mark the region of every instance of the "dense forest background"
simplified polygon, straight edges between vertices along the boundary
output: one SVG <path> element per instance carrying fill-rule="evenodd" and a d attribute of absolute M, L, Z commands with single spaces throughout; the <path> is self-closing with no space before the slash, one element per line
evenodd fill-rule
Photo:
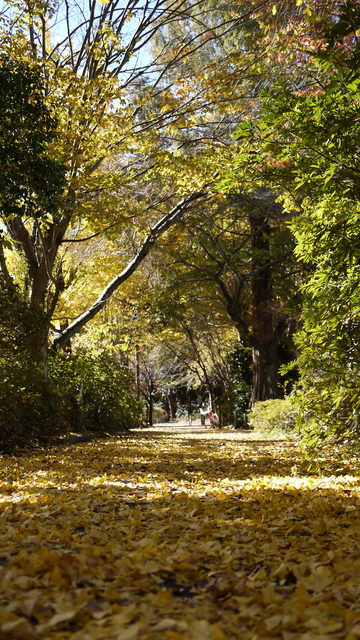
<path fill-rule="evenodd" d="M 325 442 L 358 446 L 360 296 L 359 169 L 360 71 L 360 7 L 357 1 L 286 0 L 217 2 L 179 0 L 58 2 L 12 0 L 1 4 L 0 33 L 0 219 L 0 360 L 3 373 L 0 382 L 0 447 L 37 443 L 73 431 L 113 432 L 148 422 L 179 417 L 204 400 L 216 408 L 222 424 L 244 425 L 247 409 L 262 401 L 275 401 L 279 417 L 297 411 L 297 428 L 309 449 Z"/>

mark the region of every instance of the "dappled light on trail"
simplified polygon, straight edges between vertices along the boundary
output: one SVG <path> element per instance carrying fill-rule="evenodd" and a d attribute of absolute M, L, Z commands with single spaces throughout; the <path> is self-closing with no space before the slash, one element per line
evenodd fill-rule
<path fill-rule="evenodd" d="M 360 594 L 359 509 L 360 479 L 348 468 L 324 467 L 321 476 L 308 471 L 293 441 L 241 432 L 167 428 L 137 431 L 123 437 L 59 447 L 20 458 L 3 456 L 0 460 L 0 623 L 0 638 L 96 640 L 209 640 L 277 638 L 284 640 L 355 640 L 360 637 Z"/>

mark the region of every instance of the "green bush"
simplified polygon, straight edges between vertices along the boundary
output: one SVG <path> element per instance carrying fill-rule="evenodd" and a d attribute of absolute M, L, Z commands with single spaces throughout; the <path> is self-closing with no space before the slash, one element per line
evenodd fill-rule
<path fill-rule="evenodd" d="M 106 353 L 96 356 L 85 350 L 80 351 L 74 355 L 50 354 L 47 365 L 38 348 L 39 342 L 43 343 L 44 329 L 47 325 L 47 318 L 38 306 L 30 306 L 16 286 L 0 275 L 0 364 L 2 375 L 0 379 L 0 452 L 9 453 L 15 448 L 50 442 L 52 438 L 70 431 L 114 432 L 140 425 L 141 405 L 131 392 L 131 373 L 117 362 L 116 358 Z"/>
<path fill-rule="evenodd" d="M 256 403 L 253 408 L 249 413 L 249 426 L 254 429 L 266 432 L 283 432 L 288 433 L 293 432 L 296 428 L 296 424 L 298 411 L 293 398 L 287 398 L 285 399 L 273 399 Z"/>
<path fill-rule="evenodd" d="M 41 368 L 31 364 L 26 359 L 8 360 L 0 357 L 0 362 L 4 375 L 0 385 L 0 441 L 11 446 L 29 446 L 47 441 L 53 436 L 66 431 L 69 427 L 66 418 L 66 401 L 63 397 L 46 378 Z M 4 451 L 4 447 L 0 446 L 0 451 Z"/>
<path fill-rule="evenodd" d="M 15 445 L 24 446 L 38 442 L 65 428 L 64 410 L 65 406 L 63 399 L 45 375 L 45 364 L 37 347 L 42 338 L 47 321 L 46 316 L 37 305 L 29 305 L 15 285 L 0 275 L 1 296 L 0 301 L 0 365 L 2 374 L 0 378 L 0 451 L 8 451 Z"/>
<path fill-rule="evenodd" d="M 99 355 L 95 355 L 82 348 L 75 355 L 55 354 L 49 359 L 49 378 L 54 387 L 62 391 L 67 403 L 67 422 L 71 430 L 84 430 L 92 432 L 114 432 L 139 426 L 141 419 L 141 404 L 134 396 L 131 389 L 132 376 L 128 369 L 118 363 L 115 356 L 104 352 Z"/>

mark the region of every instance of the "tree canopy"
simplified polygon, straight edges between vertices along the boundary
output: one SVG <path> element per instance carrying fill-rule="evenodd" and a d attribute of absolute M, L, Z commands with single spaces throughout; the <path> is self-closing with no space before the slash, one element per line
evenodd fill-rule
<path fill-rule="evenodd" d="M 1 154 L 0 197 L 1 207 L 0 264 L 9 305 L 25 305 L 37 327 L 29 352 L 44 379 L 56 385 L 68 375 L 65 394 L 86 420 L 85 370 L 100 370 L 110 398 L 112 392 L 106 376 L 111 365 L 104 353 L 121 369 L 119 383 L 152 406 L 153 399 L 170 407 L 176 389 L 182 402 L 207 397 L 228 422 L 234 409 L 288 394 L 295 382 L 302 391 L 304 434 L 312 444 L 320 437 L 357 440 L 358 212 L 359 9 L 356 2 L 240 1 L 220 6 L 211 0 L 131 2 L 36 2 L 30 5 L 20 2 L 3 3 L 0 16 Z M 4 362 L 11 363 L 11 351 L 2 344 Z"/>
<path fill-rule="evenodd" d="M 234 179 L 240 185 L 251 178 L 258 184 L 272 185 L 284 207 L 293 217 L 290 227 L 296 240 L 295 254 L 311 271 L 302 288 L 304 296 L 301 327 L 296 339 L 299 356 L 295 364 L 299 367 L 304 392 L 303 427 L 306 440 L 315 448 L 321 440 L 341 438 L 352 443 L 357 441 L 358 417 L 358 294 L 358 218 L 359 214 L 358 169 L 359 44 L 357 33 L 360 25 L 358 8 L 350 2 L 340 6 L 340 13 L 334 25 L 322 33 L 322 44 L 312 56 L 315 72 L 301 77 L 302 89 L 295 88 L 284 75 L 273 88 L 262 93 L 260 119 L 243 123 L 236 134 L 242 152 L 237 156 L 238 168 L 228 178 L 231 185 Z"/>

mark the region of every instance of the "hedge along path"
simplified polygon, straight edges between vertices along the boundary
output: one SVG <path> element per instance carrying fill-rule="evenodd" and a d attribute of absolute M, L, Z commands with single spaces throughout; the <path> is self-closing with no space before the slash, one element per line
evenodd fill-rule
<path fill-rule="evenodd" d="M 206 640 L 277 638 L 284 640 L 355 640 L 360 637 L 359 478 L 346 469 L 326 468 L 321 475 L 309 475 L 302 463 L 295 443 L 283 439 L 269 440 L 252 433 L 202 431 L 202 429 L 135 431 L 128 438 L 97 441 L 39 452 L 32 457 L 1 458 L 0 638 L 4 639 L 141 640 Z"/>

